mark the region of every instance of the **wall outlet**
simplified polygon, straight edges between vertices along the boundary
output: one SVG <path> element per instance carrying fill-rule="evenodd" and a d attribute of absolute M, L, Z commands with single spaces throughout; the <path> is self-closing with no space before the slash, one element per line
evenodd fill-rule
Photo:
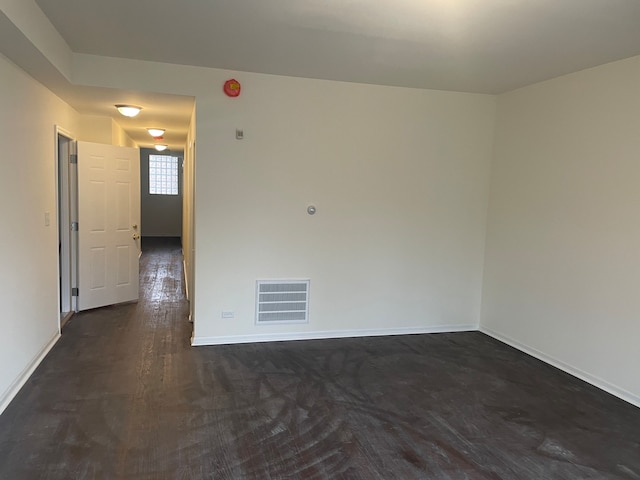
<path fill-rule="evenodd" d="M 232 311 L 222 311 L 222 318 L 234 318 L 234 312 Z"/>

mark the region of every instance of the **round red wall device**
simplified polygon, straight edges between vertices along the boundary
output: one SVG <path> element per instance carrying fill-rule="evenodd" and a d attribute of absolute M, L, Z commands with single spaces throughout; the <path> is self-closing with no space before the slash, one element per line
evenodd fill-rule
<path fill-rule="evenodd" d="M 223 88 L 226 95 L 230 97 L 236 97 L 240 95 L 241 87 L 240 83 L 236 80 L 234 79 L 230 79 L 225 82 Z"/>

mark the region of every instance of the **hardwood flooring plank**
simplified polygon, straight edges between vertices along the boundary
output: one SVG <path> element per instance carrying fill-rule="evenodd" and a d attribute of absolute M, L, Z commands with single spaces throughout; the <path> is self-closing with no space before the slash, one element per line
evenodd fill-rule
<path fill-rule="evenodd" d="M 352 479 L 356 480 L 395 479 L 559 479 L 640 479 L 640 409 L 478 332 L 269 343 L 190 348 L 191 326 L 183 290 L 180 245 L 175 239 L 143 239 L 139 299 L 137 303 L 103 308 L 73 316 L 61 339 L 0 418 L 0 479 L 22 480 L 95 479 Z"/>

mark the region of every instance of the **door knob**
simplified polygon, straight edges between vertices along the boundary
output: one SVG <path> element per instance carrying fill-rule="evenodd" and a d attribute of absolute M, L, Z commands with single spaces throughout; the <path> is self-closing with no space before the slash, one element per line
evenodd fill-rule
<path fill-rule="evenodd" d="M 133 234 L 133 238 L 134 240 L 138 240 L 140 237 L 140 235 L 138 234 Z"/>

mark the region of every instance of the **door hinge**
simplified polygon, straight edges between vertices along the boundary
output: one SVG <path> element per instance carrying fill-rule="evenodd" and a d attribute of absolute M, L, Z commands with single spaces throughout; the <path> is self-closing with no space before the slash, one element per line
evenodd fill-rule
<path fill-rule="evenodd" d="M 78 297 L 79 295 L 79 288 L 77 287 L 73 287 L 71 290 L 71 295 L 75 297 Z"/>
<path fill-rule="evenodd" d="M 77 231 L 79 230 L 79 226 L 78 222 L 71 222 L 71 231 Z"/>
<path fill-rule="evenodd" d="M 78 162 L 78 155 L 76 154 L 71 154 L 70 157 L 70 163 L 73 164 L 77 164 Z"/>

